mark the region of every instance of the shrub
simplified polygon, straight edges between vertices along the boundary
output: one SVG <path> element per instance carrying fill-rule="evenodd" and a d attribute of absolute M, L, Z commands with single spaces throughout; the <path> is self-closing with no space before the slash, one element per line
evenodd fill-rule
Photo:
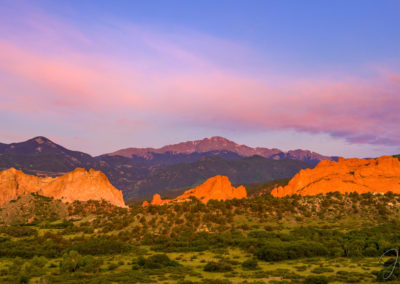
<path fill-rule="evenodd" d="M 308 284 L 325 284 L 329 283 L 329 281 L 327 277 L 323 276 L 309 276 L 307 277 L 306 277 L 303 283 Z"/>
<path fill-rule="evenodd" d="M 79 253 L 73 250 L 68 253 L 65 253 L 61 262 L 60 263 L 60 268 L 61 272 L 74 272 L 78 270 L 79 269 L 79 265 L 82 257 L 81 256 Z"/>
<path fill-rule="evenodd" d="M 261 260 L 270 261 L 279 261 L 289 259 L 295 259 L 304 257 L 323 256 L 329 255 L 329 251 L 320 243 L 315 242 L 297 241 L 293 241 L 289 242 L 284 242 L 270 243 L 260 248 L 256 253 L 257 258 Z"/>
<path fill-rule="evenodd" d="M 159 269 L 164 267 L 173 266 L 178 266 L 179 264 L 178 262 L 174 261 L 173 261 L 165 254 L 157 254 L 155 255 L 149 256 L 147 259 L 143 257 L 139 257 L 137 263 L 140 266 L 151 269 Z"/>
<path fill-rule="evenodd" d="M 18 283 L 24 284 L 28 284 L 30 280 L 30 279 L 29 275 L 23 274 L 19 276 Z"/>
<path fill-rule="evenodd" d="M 99 271 L 101 265 L 102 265 L 103 261 L 94 257 L 90 255 L 85 256 L 81 256 L 78 252 L 72 250 L 68 253 L 65 253 L 61 262 L 60 263 L 60 268 L 61 272 L 75 272 L 79 270 L 86 272 L 94 273 Z"/>
<path fill-rule="evenodd" d="M 311 272 L 316 274 L 320 274 L 328 272 L 332 272 L 335 271 L 331 268 L 327 267 L 317 267 L 313 269 L 312 268 Z"/>
<path fill-rule="evenodd" d="M 215 262 L 211 261 L 213 262 L 208 262 L 205 266 L 203 270 L 207 272 L 225 272 L 232 271 L 232 269 L 231 265 L 227 263 L 222 261 L 218 262 Z"/>
<path fill-rule="evenodd" d="M 249 259 L 247 260 L 242 263 L 242 267 L 246 269 L 256 269 L 258 268 L 258 264 L 257 260 L 253 259 Z"/>

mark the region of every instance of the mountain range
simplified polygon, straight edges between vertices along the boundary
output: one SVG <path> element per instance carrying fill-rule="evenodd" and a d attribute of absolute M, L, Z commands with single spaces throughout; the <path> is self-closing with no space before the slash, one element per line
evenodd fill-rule
<path fill-rule="evenodd" d="M 244 145 L 238 144 L 225 138 L 217 136 L 213 137 L 194 141 L 189 141 L 157 148 L 130 148 L 122 149 L 105 155 L 114 156 L 116 155 L 131 158 L 137 161 L 150 161 L 153 163 L 163 163 L 168 162 L 174 159 L 177 161 L 190 157 L 194 159 L 200 156 L 219 155 L 234 155 L 235 154 L 240 157 L 260 156 L 266 158 L 277 160 L 291 159 L 296 160 L 300 160 L 315 165 L 322 160 L 334 160 L 338 158 L 326 156 L 307 150 L 296 149 L 285 152 L 275 148 L 269 149 L 271 148 L 258 147 L 254 148 Z"/>
<path fill-rule="evenodd" d="M 0 171 L 12 167 L 37 176 L 59 176 L 78 168 L 93 169 L 103 171 L 114 186 L 122 191 L 125 199 L 147 197 L 168 190 L 192 188 L 202 183 L 209 178 L 218 175 L 225 175 L 235 184 L 244 184 L 266 182 L 277 179 L 290 178 L 301 169 L 314 167 L 319 160 L 335 160 L 335 157 L 328 157 L 305 150 L 297 150 L 284 152 L 277 149 L 259 148 L 252 148 L 244 145 L 240 145 L 221 137 L 213 137 L 166 146 L 158 149 L 150 148 L 129 148 L 95 157 L 82 152 L 69 150 L 44 137 L 39 136 L 23 142 L 7 144 L 0 143 Z"/>

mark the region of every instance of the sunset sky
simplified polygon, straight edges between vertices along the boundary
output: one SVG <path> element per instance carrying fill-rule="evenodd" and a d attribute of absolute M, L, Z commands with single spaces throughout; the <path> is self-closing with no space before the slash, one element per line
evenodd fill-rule
<path fill-rule="evenodd" d="M 66 147 L 96 155 L 127 147 L 157 146 L 218 135 L 251 146 L 275 147 L 284 150 L 302 148 L 328 155 L 368 157 L 400 153 L 400 1 L 348 1 L 203 1 L 1 1 L 0 6 L 0 142 L 6 143 L 22 141 L 41 134 Z"/>

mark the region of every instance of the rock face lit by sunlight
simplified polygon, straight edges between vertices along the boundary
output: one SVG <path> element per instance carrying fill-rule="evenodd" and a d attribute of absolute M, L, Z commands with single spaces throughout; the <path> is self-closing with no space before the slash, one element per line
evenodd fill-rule
<path fill-rule="evenodd" d="M 301 195 L 310 195 L 325 194 L 329 192 L 349 193 L 356 192 L 360 194 L 365 193 L 385 193 L 390 191 L 394 193 L 400 193 L 400 162 L 398 158 L 387 156 L 383 156 L 376 159 L 347 159 L 339 158 L 338 162 L 330 161 L 322 161 L 313 169 L 302 170 L 292 178 L 287 186 L 275 188 L 271 193 L 274 196 L 279 197 L 296 194 Z"/>
<path fill-rule="evenodd" d="M 182 194 L 174 199 L 170 199 L 162 200 L 159 194 L 155 194 L 151 202 L 152 205 L 160 205 L 170 203 L 190 201 L 191 197 L 195 198 L 199 200 L 204 203 L 206 203 L 210 200 L 229 200 L 234 198 L 239 199 L 246 198 L 247 194 L 246 190 L 244 186 L 240 186 L 236 188 L 232 186 L 227 176 L 216 176 L 211 178 L 210 178 L 201 185 L 187 191 Z M 143 205 L 145 207 L 149 205 L 148 202 L 144 202 Z"/>
<path fill-rule="evenodd" d="M 48 177 L 39 177 L 25 174 L 21 171 L 12 168 L 0 172 L 0 205 L 15 199 L 19 196 L 34 193 L 68 202 L 78 201 L 99 200 L 104 200 L 114 205 L 122 207 L 126 207 L 123 199 L 122 192 L 113 187 L 105 175 L 101 172 L 93 170 L 87 170 L 79 168 L 62 176 L 54 178 Z"/>

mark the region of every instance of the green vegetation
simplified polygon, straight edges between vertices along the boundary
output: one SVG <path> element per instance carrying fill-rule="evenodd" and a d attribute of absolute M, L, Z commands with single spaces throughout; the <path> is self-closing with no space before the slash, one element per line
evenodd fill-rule
<path fill-rule="evenodd" d="M 367 283 L 381 279 L 383 266 L 378 264 L 378 257 L 385 251 L 393 247 L 400 247 L 400 205 L 400 195 L 390 193 L 384 194 L 354 194 L 342 195 L 337 193 L 308 197 L 295 196 L 276 199 L 267 193 L 250 199 L 222 201 L 211 201 L 206 205 L 196 200 L 184 203 L 146 207 L 134 206 L 129 210 L 118 208 L 102 202 L 94 202 L 65 204 L 65 217 L 57 219 L 49 214 L 33 221 L 29 216 L 23 216 L 27 222 L 21 223 L 22 219 L 8 216 L 0 228 L 0 283 L 35 283 L 42 280 L 51 283 L 275 283 L 282 281 L 289 283 Z M 57 201 L 32 195 L 24 209 L 26 214 L 39 207 L 53 208 Z M 13 210 L 1 214 L 17 214 Z M 394 274 L 391 279 L 395 280 L 398 274 Z"/>
<path fill-rule="evenodd" d="M 272 180 L 274 181 L 263 183 L 255 183 L 247 184 L 245 185 L 248 196 L 258 195 L 268 193 L 270 193 L 275 187 L 280 186 L 285 186 L 289 183 L 290 179 L 291 178 L 285 178 L 287 179 Z"/>
<path fill-rule="evenodd" d="M 170 260 L 170 258 L 165 254 L 156 254 L 151 256 L 147 258 L 142 257 L 144 256 L 139 257 L 137 263 L 140 266 L 144 268 L 155 269 L 171 266 L 178 266 L 179 264 L 178 262 Z"/>

